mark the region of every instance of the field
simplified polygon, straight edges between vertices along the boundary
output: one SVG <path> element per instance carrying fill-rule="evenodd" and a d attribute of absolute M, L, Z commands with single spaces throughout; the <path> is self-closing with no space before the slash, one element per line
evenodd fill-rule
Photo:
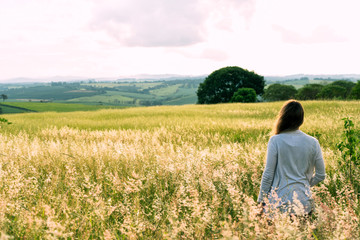
<path fill-rule="evenodd" d="M 337 167 L 342 155 L 335 145 L 341 141 L 344 117 L 351 117 L 358 128 L 360 124 L 360 101 L 308 101 L 303 103 L 305 110 L 305 121 L 300 130 L 318 138 L 322 148 L 328 176 L 324 182 L 313 188 L 316 210 L 311 220 L 305 223 L 290 220 L 288 216 L 279 214 L 269 223 L 268 219 L 259 216 L 259 208 L 256 201 L 265 159 L 266 147 L 272 125 L 282 102 L 266 103 L 170 106 L 145 107 L 62 113 L 53 112 L 1 115 L 10 121 L 12 125 L 0 124 L 0 237 L 10 236 L 19 239 L 219 239 L 360 239 L 360 205 L 345 178 Z"/>
<path fill-rule="evenodd" d="M 16 84 L 0 84 L 0 93 L 4 94 L 8 97 L 8 101 L 15 102 L 44 102 L 67 103 L 72 103 L 96 105 L 129 106 L 142 106 L 163 105 L 186 104 L 196 104 L 196 92 L 198 85 L 205 80 L 201 77 L 191 77 L 189 78 L 159 80 L 142 80 L 142 82 L 124 82 L 119 80 L 103 82 L 93 82 L 93 80 L 72 82 L 63 82 Z"/>
<path fill-rule="evenodd" d="M 86 111 L 92 111 L 102 109 L 109 109 L 124 108 L 120 106 L 97 105 L 74 104 L 58 103 L 51 103 L 29 102 L 4 102 L 0 103 L 0 107 L 3 114 L 12 113 L 38 112 L 63 112 Z"/>

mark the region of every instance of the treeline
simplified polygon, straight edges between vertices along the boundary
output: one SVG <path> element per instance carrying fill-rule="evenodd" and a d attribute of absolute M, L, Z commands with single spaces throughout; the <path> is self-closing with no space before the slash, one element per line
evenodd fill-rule
<path fill-rule="evenodd" d="M 302 88 L 298 89 L 291 85 L 279 84 L 271 84 L 265 91 L 262 97 L 266 101 L 274 101 L 285 100 L 295 98 L 301 100 L 329 100 L 334 99 L 338 100 L 353 99 L 360 99 L 360 80 L 356 83 L 346 80 L 338 80 L 326 85 L 318 84 L 305 84 Z"/>

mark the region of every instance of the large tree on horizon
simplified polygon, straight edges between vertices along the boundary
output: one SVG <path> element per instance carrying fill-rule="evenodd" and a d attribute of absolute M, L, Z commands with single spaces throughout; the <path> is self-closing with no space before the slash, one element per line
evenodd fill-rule
<path fill-rule="evenodd" d="M 255 90 L 256 94 L 262 94 L 264 91 L 264 86 L 265 84 L 264 77 L 257 74 L 252 71 L 249 71 L 236 66 L 232 66 L 219 69 L 211 73 L 199 86 L 197 91 L 198 101 L 199 104 L 205 104 L 226 103 L 230 101 L 236 91 L 240 88 L 251 88 Z"/>

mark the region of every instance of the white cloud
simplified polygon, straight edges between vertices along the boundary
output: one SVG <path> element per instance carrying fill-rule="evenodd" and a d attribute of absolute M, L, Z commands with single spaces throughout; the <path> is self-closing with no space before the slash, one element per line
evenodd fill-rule
<path fill-rule="evenodd" d="M 227 18 L 228 13 L 235 9 L 240 14 L 244 14 L 245 18 L 249 18 L 254 10 L 253 8 L 253 0 L 243 0 L 239 1 L 231 0 L 184 0 L 180 1 L 158 0 L 150 1 L 146 0 L 114 1 L 98 2 L 96 0 L 95 15 L 90 27 L 95 30 L 103 30 L 123 44 L 130 46 L 159 47 L 180 46 L 187 46 L 206 41 L 207 30 L 205 26 L 206 21 L 210 18 L 217 18 L 217 27 L 224 28 L 228 28 L 231 24 L 231 19 Z"/>
<path fill-rule="evenodd" d="M 108 34 L 127 46 L 143 46 L 147 47 L 170 46 L 184 46 L 193 44 L 204 41 L 203 34 L 203 23 L 205 14 L 198 5 L 198 1 L 194 0 L 171 1 L 167 0 L 155 0 L 151 1 L 145 0 L 134 0 L 130 1 L 110 1 L 98 3 L 94 18 L 91 25 L 94 30 L 105 30 Z"/>
<path fill-rule="evenodd" d="M 278 25 L 273 25 L 273 29 L 281 33 L 283 41 L 286 43 L 297 44 L 318 44 L 332 42 L 344 42 L 348 39 L 344 37 L 337 34 L 328 26 L 319 26 L 312 31 L 311 34 L 307 35 L 303 35 L 294 31 L 285 28 Z"/>
<path fill-rule="evenodd" d="M 359 72 L 356 59 L 360 52 L 359 42 L 360 36 L 358 29 L 360 1 L 356 0 L 218 0 L 105 0 L 0 0 L 0 78 L 23 76 L 71 75 L 88 76 L 115 76 L 142 73 L 156 73 L 205 74 L 224 66 L 235 65 L 263 74 L 314 73 L 334 73 Z"/>

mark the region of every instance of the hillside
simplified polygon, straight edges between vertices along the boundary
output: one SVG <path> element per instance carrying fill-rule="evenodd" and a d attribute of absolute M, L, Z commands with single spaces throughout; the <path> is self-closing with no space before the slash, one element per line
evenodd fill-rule
<path fill-rule="evenodd" d="M 0 84 L 0 93 L 8 96 L 8 101 L 29 102 L 46 102 L 69 103 L 76 103 L 96 105 L 131 106 L 171 105 L 188 104 L 192 104 L 196 103 L 196 91 L 199 84 L 205 79 L 201 78 L 191 78 L 189 79 L 151 80 L 139 82 L 130 82 L 123 80 L 98 82 L 93 80 L 77 82 L 63 82 L 41 83 L 13 84 Z"/>
<path fill-rule="evenodd" d="M 17 83 L 6 83 L 0 84 L 0 94 L 4 94 L 8 97 L 7 102 L 38 103 L 66 103 L 92 105 L 97 105 L 102 107 L 93 107 L 58 105 L 61 108 L 68 109 L 71 111 L 78 109 L 97 109 L 108 108 L 112 106 L 116 107 L 164 105 L 178 105 L 195 104 L 197 100 L 196 92 L 200 83 L 204 81 L 205 76 L 183 78 L 174 76 L 165 78 L 156 79 L 156 76 L 142 76 L 142 79 L 132 78 L 119 79 L 111 81 L 97 80 L 93 79 L 81 81 L 67 82 L 53 82 L 43 83 L 39 82 Z M 294 86 L 298 89 L 305 85 L 310 83 L 327 84 L 340 79 L 347 79 L 355 82 L 356 75 L 328 75 L 305 75 L 293 75 L 284 77 L 265 77 L 267 86 L 274 83 L 280 83 Z M 15 105 L 11 103 L 13 106 L 22 107 L 26 109 L 37 111 L 37 109 L 26 108 L 29 106 L 42 109 L 39 111 L 44 111 L 47 106 L 49 111 L 57 111 L 55 107 L 49 107 L 52 105 Z M 4 112 L 23 112 L 19 109 L 10 109 L 4 106 Z"/>

